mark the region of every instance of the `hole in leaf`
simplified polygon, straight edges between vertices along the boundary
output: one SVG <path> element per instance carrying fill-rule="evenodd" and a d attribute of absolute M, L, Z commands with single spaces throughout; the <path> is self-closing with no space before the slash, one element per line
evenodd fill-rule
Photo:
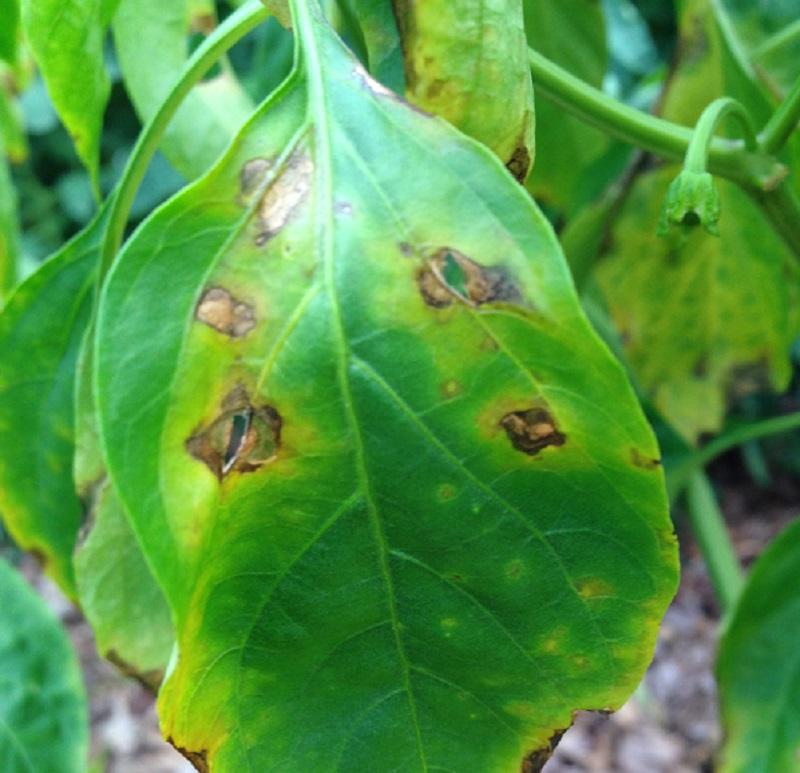
<path fill-rule="evenodd" d="M 243 388 L 238 386 L 224 401 L 220 415 L 208 426 L 195 433 L 187 442 L 187 450 L 192 456 L 205 464 L 221 480 L 232 472 L 246 473 L 255 471 L 276 458 L 279 449 L 282 420 L 278 412 L 271 405 L 253 406 Z"/>
<path fill-rule="evenodd" d="M 503 417 L 500 424 L 505 430 L 514 448 L 532 456 L 549 446 L 561 447 L 566 441 L 566 435 L 559 431 L 553 418 L 546 409 L 538 407 L 522 411 L 512 412 Z"/>

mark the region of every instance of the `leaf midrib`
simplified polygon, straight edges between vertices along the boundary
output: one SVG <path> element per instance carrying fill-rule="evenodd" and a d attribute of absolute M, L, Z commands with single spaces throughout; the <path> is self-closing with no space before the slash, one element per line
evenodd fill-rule
<path fill-rule="evenodd" d="M 378 509 L 372 494 L 366 462 L 364 441 L 354 406 L 353 394 L 348 371 L 351 355 L 342 317 L 335 279 L 333 168 L 327 92 L 327 87 L 316 46 L 318 40 L 311 15 L 305 0 L 295 0 L 292 4 L 301 53 L 306 65 L 309 84 L 308 102 L 309 116 L 315 128 L 318 174 L 324 182 L 317 196 L 319 227 L 317 234 L 324 267 L 324 283 L 330 301 L 337 344 L 338 366 L 338 378 L 343 404 L 354 439 L 356 471 L 366 502 L 376 542 L 380 567 L 387 589 L 387 600 L 398 656 L 403 673 L 403 689 L 406 694 L 415 735 L 418 755 L 423 772 L 429 770 L 421 735 L 421 729 L 410 677 L 411 666 L 403 644 L 392 575 L 389 560 L 389 549 Z M 312 0 L 318 12 L 317 0 Z"/>

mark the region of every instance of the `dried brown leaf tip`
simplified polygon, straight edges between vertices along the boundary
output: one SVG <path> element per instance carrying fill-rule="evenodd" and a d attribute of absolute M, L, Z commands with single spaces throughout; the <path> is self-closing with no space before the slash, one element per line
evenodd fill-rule
<path fill-rule="evenodd" d="M 566 435 L 560 432 L 551 414 L 545 408 L 536 407 L 522 411 L 512 412 L 503 417 L 500 424 L 505 430 L 514 448 L 531 456 L 535 455 L 548 446 L 563 446 L 567 440 Z"/>
<path fill-rule="evenodd" d="M 521 767 L 521 773 L 539 773 L 552 756 L 559 742 L 567 729 L 558 731 L 552 735 L 545 747 L 532 751 L 523 759 Z"/>
<path fill-rule="evenodd" d="M 171 745 L 186 759 L 190 762 L 199 773 L 209 773 L 209 766 L 206 751 L 194 752 L 181 747 L 176 744 L 170 736 L 167 741 Z"/>
<path fill-rule="evenodd" d="M 523 183 L 527 177 L 530 171 L 532 162 L 531 155 L 528 149 L 523 143 L 515 148 L 509 161 L 506 163 L 506 167 L 518 182 Z"/>
<path fill-rule="evenodd" d="M 195 316 L 197 320 L 230 337 L 242 337 L 255 327 L 256 323 L 255 315 L 252 307 L 237 299 L 227 289 L 215 287 L 205 291 L 197 306 Z"/>
<path fill-rule="evenodd" d="M 221 413 L 211 424 L 195 433 L 186 443 L 187 450 L 192 456 L 205 464 L 221 481 L 232 472 L 244 473 L 256 471 L 276 458 L 279 449 L 282 420 L 280 414 L 270 405 L 253 406 L 243 387 L 239 386 L 231 392 L 223 402 Z"/>
<path fill-rule="evenodd" d="M 521 302 L 521 294 L 502 267 L 486 267 L 482 266 L 458 251 L 450 248 L 443 248 L 438 251 L 428 260 L 428 264 L 419 272 L 417 280 L 420 292 L 426 304 L 435 308 L 443 308 L 458 300 L 473 306 L 494 302 Z"/>
<path fill-rule="evenodd" d="M 648 470 L 657 470 L 661 465 L 661 460 L 658 458 L 651 457 L 644 454 L 636 448 L 631 448 L 631 460 L 633 465 L 640 468 Z"/>

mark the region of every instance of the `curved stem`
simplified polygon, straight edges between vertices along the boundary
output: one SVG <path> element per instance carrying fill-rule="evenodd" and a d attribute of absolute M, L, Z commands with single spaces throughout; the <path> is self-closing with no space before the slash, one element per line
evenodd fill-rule
<path fill-rule="evenodd" d="M 667 488 L 671 502 L 675 500 L 686 485 L 691 475 L 704 467 L 720 455 L 743 443 L 778 434 L 800 429 L 800 411 L 740 426 L 727 431 L 696 451 L 685 461 L 681 463 L 668 475 Z"/>
<path fill-rule="evenodd" d="M 617 138 L 664 157 L 683 160 L 688 150 L 693 134 L 693 130 L 636 109 L 617 101 L 568 72 L 534 50 L 529 49 L 529 60 L 535 85 L 539 93 L 582 120 Z M 713 173 L 743 185 L 769 190 L 783 177 L 782 166 L 772 157 L 759 153 L 748 152 L 742 142 L 714 138 L 710 145 L 708 169 Z"/>
<path fill-rule="evenodd" d="M 155 114 L 143 128 L 127 162 L 120 181 L 111 196 L 110 214 L 100 257 L 98 289 L 111 265 L 122 241 L 125 227 L 136 193 L 151 160 L 171 119 L 186 96 L 198 81 L 206 74 L 222 55 L 245 35 L 269 16 L 267 9 L 257 0 L 251 0 L 232 14 L 209 35 L 190 57 L 172 89 Z"/>
<path fill-rule="evenodd" d="M 702 173 L 707 171 L 709 153 L 715 133 L 720 123 L 729 116 L 737 119 L 744 131 L 745 145 L 749 151 L 757 151 L 757 142 L 750 115 L 739 102 L 729 97 L 722 97 L 711 102 L 702 113 L 695 127 L 685 158 L 684 168 L 690 172 Z"/>
<path fill-rule="evenodd" d="M 711 483 L 703 472 L 699 471 L 692 474 L 687 492 L 687 504 L 693 532 L 701 551 L 723 614 L 730 613 L 740 593 L 743 583 L 743 576 L 740 564 L 732 544 L 723 515 L 720 510 Z"/>
<path fill-rule="evenodd" d="M 798 126 L 800 119 L 800 77 L 798 77 L 784 100 L 770 118 L 759 136 L 759 147 L 762 152 L 772 154 L 776 153 L 781 149 Z"/>
<path fill-rule="evenodd" d="M 632 108 L 613 99 L 568 72 L 530 48 L 529 61 L 537 92 L 583 121 L 621 140 L 666 158 L 684 159 L 692 138 L 692 130 Z M 708 157 L 708 171 L 738 184 L 745 190 L 789 248 L 800 258 L 800 203 L 789 188 L 781 183 L 788 170 L 775 158 L 762 152 L 747 151 L 743 142 L 713 138 Z"/>

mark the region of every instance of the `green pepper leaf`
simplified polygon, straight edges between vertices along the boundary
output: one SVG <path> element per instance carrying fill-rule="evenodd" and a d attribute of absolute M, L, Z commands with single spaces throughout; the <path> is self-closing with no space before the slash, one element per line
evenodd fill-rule
<path fill-rule="evenodd" d="M 795 521 L 766 549 L 753 568 L 720 645 L 717 667 L 723 723 L 726 734 L 721 769 L 724 773 L 774 773 L 797 770 L 800 742 L 800 650 L 797 645 L 800 634 L 800 522 Z"/>
<path fill-rule="evenodd" d="M 0 510 L 8 530 L 21 547 L 39 554 L 48 572 L 68 596 L 75 598 L 72 554 L 83 513 L 72 482 L 72 461 L 74 450 L 74 382 L 77 357 L 91 311 L 94 274 L 105 217 L 101 214 L 84 230 L 26 280 L 10 298 L 0 317 L 0 429 Z"/>
<path fill-rule="evenodd" d="M 717 237 L 701 229 L 671 232 L 666 238 L 653 239 L 660 208 L 678 168 L 670 167 L 641 176 L 630 191 L 612 229 L 607 254 L 596 270 L 597 281 L 625 344 L 625 354 L 643 390 L 659 411 L 692 443 L 701 433 L 717 431 L 722 425 L 729 402 L 764 387 L 784 390 L 791 376 L 790 345 L 799 331 L 797 268 L 792 255 L 742 191 L 729 182 L 718 180 L 722 214 Z"/>
<path fill-rule="evenodd" d="M 0 558 L 0 671 L 3 676 L 0 680 L 0 769 L 9 773 L 20 771 L 47 771 L 51 773 L 82 773 L 86 770 L 88 747 L 88 720 L 85 694 L 76 656 L 65 633 L 44 603 L 13 568 Z"/>
<path fill-rule="evenodd" d="M 0 0 L 0 19 L 4 20 L 0 26 L 0 60 L 4 61 L 13 67 L 17 61 L 19 30 L 19 0 Z"/>
<path fill-rule="evenodd" d="M 19 229 L 16 200 L 16 193 L 11 178 L 4 151 L 3 138 L 0 134 L 0 309 L 9 291 L 14 286 L 17 273 Z"/>
<path fill-rule="evenodd" d="M 89 172 L 94 188 L 98 191 L 99 152 L 103 115 L 111 88 L 103 63 L 103 44 L 107 20 L 104 16 L 102 4 L 94 0 L 21 0 L 22 22 L 26 40 L 39 66 L 53 104 L 72 138 L 79 156 Z"/>
<path fill-rule="evenodd" d="M 126 245 L 105 286 L 98 315 L 96 388 L 102 439 L 110 475 L 176 619 L 177 652 L 160 694 L 161 729 L 198 766 L 214 770 L 513 770 L 541 763 L 576 708 L 614 709 L 626 699 L 649 662 L 659 620 L 676 586 L 676 552 L 654 440 L 621 368 L 599 341 L 582 314 L 562 254 L 545 218 L 492 154 L 439 120 L 417 112 L 369 77 L 327 26 L 316 3 L 295 2 L 294 26 L 301 54 L 295 73 L 255 115 L 212 171 L 155 213 Z"/>
<path fill-rule="evenodd" d="M 480 0 L 395 0 L 405 59 L 406 93 L 412 103 L 445 118 L 458 128 L 486 145 L 496 153 L 519 181 L 526 179 L 533 163 L 534 149 L 534 116 L 533 89 L 528 60 L 521 0 L 503 0 L 497 3 Z"/>
<path fill-rule="evenodd" d="M 161 682 L 174 641 L 170 612 L 163 595 L 146 563 L 122 505 L 107 476 L 100 449 L 92 389 L 93 374 L 91 348 L 92 337 L 87 335 L 79 358 L 76 400 L 76 432 L 75 483 L 88 515 L 88 522 L 82 530 L 74 556 L 76 586 L 81 609 L 91 624 L 99 652 L 127 673 L 156 688 Z"/>
<path fill-rule="evenodd" d="M 146 122 L 156 113 L 172 89 L 190 54 L 186 44 L 188 34 L 207 35 L 214 27 L 213 3 L 189 4 L 188 0 L 126 0 L 118 8 L 112 24 L 117 55 L 127 89 L 142 121 Z M 203 173 L 221 153 L 235 132 L 252 110 L 252 104 L 227 62 L 221 59 L 219 73 L 196 86 L 186 98 L 174 117 L 162 141 L 161 149 L 174 168 L 189 180 Z"/>
<path fill-rule="evenodd" d="M 537 156 L 533 172 L 527 182 L 527 187 L 538 199 L 564 211 L 570 211 L 584 201 L 583 190 L 589 183 L 596 190 L 593 178 L 598 176 L 594 167 L 609 149 L 611 142 L 602 133 L 566 113 L 560 108 L 543 99 L 536 99 L 537 127 L 536 134 Z M 592 0 L 524 0 L 525 27 L 529 44 L 536 50 L 590 84 L 600 87 L 607 67 L 607 54 L 604 19 L 601 4 Z"/>

